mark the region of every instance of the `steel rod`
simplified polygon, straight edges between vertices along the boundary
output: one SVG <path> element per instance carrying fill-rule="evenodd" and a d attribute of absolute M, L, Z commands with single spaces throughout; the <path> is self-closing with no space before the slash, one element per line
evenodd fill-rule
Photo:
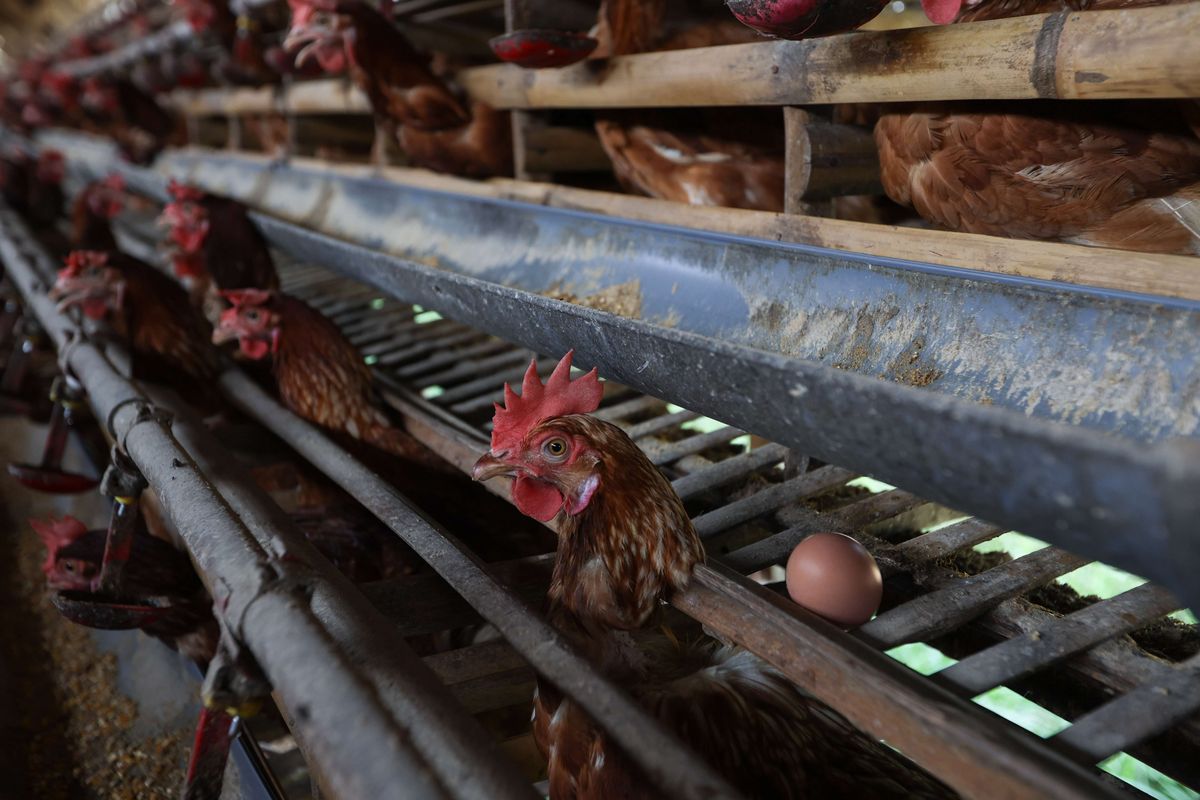
<path fill-rule="evenodd" d="M 1102 642 L 1145 626 L 1177 609 L 1178 601 L 1168 591 L 1152 584 L 1143 584 L 1114 597 L 1094 603 L 1036 631 L 1013 638 L 967 657 L 939 672 L 938 677 L 973 695 L 1044 668 L 1076 653 L 1089 649 Z"/>
<path fill-rule="evenodd" d="M 485 566 L 450 534 L 436 527 L 404 503 L 396 490 L 343 451 L 315 427 L 292 415 L 242 374 L 227 371 L 220 380 L 222 389 L 239 408 L 282 438 L 359 501 L 413 548 L 529 661 L 531 665 L 577 701 L 633 759 L 652 782 L 675 797 L 694 798 L 738 797 L 737 791 L 707 765 L 696 758 L 622 692 L 608 682 L 590 663 L 573 653 L 557 631 L 533 613 L 489 573 Z"/>
<path fill-rule="evenodd" d="M 1089 563 L 1087 559 L 1050 546 L 958 581 L 953 584 L 921 596 L 881 614 L 859 628 L 858 634 L 878 647 L 884 649 L 915 641 L 925 641 L 955 629 L 1004 600 L 1035 588 Z"/>
<path fill-rule="evenodd" d="M 249 648 L 297 724 L 298 736 L 308 743 L 307 757 L 338 789 L 340 797 L 370 799 L 386 796 L 400 784 L 414 797 L 441 798 L 446 793 L 413 749 L 407 735 L 383 709 L 376 694 L 319 623 L 304 598 L 306 584 L 288 571 L 286 564 L 270 557 L 160 420 L 138 412 L 148 403 L 129 381 L 117 373 L 99 349 L 87 340 L 72 344 L 64 355 L 67 366 L 85 387 L 96 417 L 109 420 L 111 429 L 155 491 L 166 514 L 185 541 L 213 595 L 215 607 L 239 641 Z M 31 310 L 61 350 L 73 329 L 41 292 L 17 245 L 22 237 L 11 235 L 22 226 L 5 207 L 0 210 L 0 256 Z M 353 731 L 347 729 L 346 720 L 354 720 Z"/>
<path fill-rule="evenodd" d="M 1200 707 L 1200 654 L 1178 666 L 1167 679 L 1143 685 L 1077 719 L 1074 724 L 1055 737 L 1054 741 L 1068 746 L 1092 759 L 1098 760 L 1130 747 L 1162 731 L 1165 727 L 1192 716 Z"/>

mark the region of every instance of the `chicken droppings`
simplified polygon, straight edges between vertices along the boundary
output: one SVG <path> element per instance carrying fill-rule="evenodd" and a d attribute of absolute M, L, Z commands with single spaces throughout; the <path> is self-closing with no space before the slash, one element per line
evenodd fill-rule
<path fill-rule="evenodd" d="M 137 714 L 136 704 L 118 692 L 116 656 L 99 652 L 87 630 L 62 619 L 46 597 L 40 563 L 44 554 L 37 538 L 5 519 L 4 552 L 0 556 L 5 574 L 0 577 L 0 683 L 7 683 L 13 716 L 3 733 L 8 756 L 25 769 L 18 781 L 19 797 L 35 800 L 157 800 L 177 797 L 181 789 L 188 752 L 187 730 L 139 738 L 131 733 Z"/>
<path fill-rule="evenodd" d="M 591 308 L 631 319 L 641 319 L 643 299 L 639 279 L 634 279 L 624 283 L 615 284 L 583 297 L 559 288 L 553 289 L 543 293 L 543 296 Z"/>

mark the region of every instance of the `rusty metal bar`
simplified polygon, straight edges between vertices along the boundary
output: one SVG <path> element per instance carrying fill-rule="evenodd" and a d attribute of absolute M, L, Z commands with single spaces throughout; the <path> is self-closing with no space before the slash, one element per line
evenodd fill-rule
<path fill-rule="evenodd" d="M 873 495 L 826 514 L 802 508 L 796 513 L 804 518 L 785 530 L 754 543 L 738 549 L 721 558 L 722 563 L 744 574 L 784 561 L 796 545 L 807 536 L 822 531 L 841 532 L 856 536 L 862 536 L 858 531 L 866 522 L 892 516 L 922 501 L 899 491 Z M 881 564 L 882 570 L 887 564 Z"/>
<path fill-rule="evenodd" d="M 783 482 L 699 516 L 692 521 L 702 538 L 709 538 L 736 525 L 763 515 L 802 498 L 836 487 L 855 477 L 851 471 L 833 466 L 826 466 Z"/>
<path fill-rule="evenodd" d="M 698 413 L 686 409 L 662 415 L 628 426 L 623 426 L 627 435 L 635 441 L 643 437 L 653 436 L 675 428 L 687 422 L 701 417 Z"/>
<path fill-rule="evenodd" d="M 698 494 L 758 470 L 780 462 L 787 455 L 787 448 L 777 444 L 770 444 L 721 461 L 709 468 L 676 479 L 672 485 L 681 498 L 686 500 Z"/>
<path fill-rule="evenodd" d="M 495 387 L 506 381 L 519 385 L 522 376 L 526 368 L 526 363 L 498 374 L 493 374 L 471 380 L 447 389 L 434 400 L 441 405 L 452 403 L 465 399 L 478 397 L 481 392 L 494 391 Z M 540 374 L 553 368 L 557 360 L 551 359 L 545 359 L 538 362 L 538 369 Z"/>
<path fill-rule="evenodd" d="M 499 370 L 523 363 L 527 364 L 531 357 L 528 352 L 517 349 L 507 350 L 488 358 L 461 360 L 453 367 L 413 380 L 412 384 L 419 389 L 434 385 L 452 384 L 461 380 L 469 380 L 485 373 L 489 374 Z"/>
<path fill-rule="evenodd" d="M 1200 653 L 1177 667 L 1167 679 L 1143 685 L 1077 719 L 1073 725 L 1054 737 L 1054 743 L 1065 745 L 1095 761 L 1131 747 L 1172 725 L 1193 715 L 1200 707 Z"/>
<path fill-rule="evenodd" d="M 1044 584 L 1055 578 L 1087 564 L 1091 560 L 1051 547 L 1047 547 L 977 574 L 966 577 L 949 586 L 921 596 L 881 614 L 858 629 L 859 635 L 883 650 L 910 642 L 929 639 L 953 630 L 1004 600 Z"/>
<path fill-rule="evenodd" d="M 1123 796 L 1097 779 L 1093 773 L 1042 747 L 1029 735 L 942 690 L 866 644 L 856 640 L 785 599 L 722 567 L 698 567 L 689 588 L 672 599 L 673 605 L 731 641 L 755 651 L 807 691 L 836 708 L 854 724 L 884 739 L 967 797 L 1096 800 Z"/>
<path fill-rule="evenodd" d="M 109 420 L 110 427 L 156 492 L 164 510 L 185 541 L 214 597 L 215 608 L 241 643 L 248 647 L 297 723 L 297 737 L 308 744 L 306 755 L 344 798 L 379 798 L 403 784 L 414 797 L 444 798 L 445 790 L 411 746 L 409 735 L 382 709 L 377 695 L 316 619 L 303 596 L 309 583 L 280 560 L 263 551 L 251 532 L 221 497 L 160 419 L 142 412 L 148 405 L 140 393 L 114 369 L 97 346 L 85 341 L 71 345 L 63 359 L 86 388 L 97 418 Z M 0 207 L 0 251 L 9 275 L 25 297 L 26 304 L 60 348 L 67 344 L 71 328 L 42 290 L 19 249 L 32 245 L 20 222 L 6 208 Z M 353 731 L 343 724 L 353 718 Z"/>
<path fill-rule="evenodd" d="M 662 400 L 649 395 L 640 395 L 634 398 L 602 408 L 592 413 L 594 417 L 616 423 L 619 420 L 645 412 L 658 412 L 665 408 L 666 403 Z"/>
<path fill-rule="evenodd" d="M 511 344 L 498 339 L 489 339 L 476 345 L 460 349 L 443 352 L 414 363 L 395 368 L 394 372 L 399 376 L 406 379 L 426 374 L 430 371 L 451 364 L 455 364 L 461 359 L 466 359 L 484 356 L 497 351 L 512 348 Z M 531 355 L 528 351 L 523 351 L 526 362 Z"/>
<path fill-rule="evenodd" d="M 242 374 L 227 371 L 220 380 L 223 390 L 244 412 L 287 441 L 307 459 L 346 490 L 412 547 L 528 660 L 530 664 L 578 702 L 632 758 L 652 783 L 676 797 L 708 799 L 739 796 L 726 781 L 682 746 L 624 694 L 611 685 L 590 663 L 574 654 L 556 630 L 528 610 L 520 600 L 495 580 L 481 562 L 450 534 L 439 529 L 404 503 L 396 490 L 344 452 L 318 430 L 285 410 Z"/>
<path fill-rule="evenodd" d="M 655 448 L 650 459 L 657 465 L 668 464 L 689 455 L 695 454 L 711 448 L 725 444 L 747 432 L 726 426 L 720 429 L 700 434 L 675 442 L 665 442 Z"/>
<path fill-rule="evenodd" d="M 317 578 L 309 583 L 313 613 L 378 694 L 379 701 L 404 727 L 415 748 L 448 791 L 455 797 L 483 800 L 500 797 L 529 798 L 528 782 L 482 727 L 462 708 L 405 641 L 403 625 L 394 625 L 363 596 L 358 587 L 335 569 L 300 533 L 279 506 L 255 486 L 253 479 L 211 435 L 201 420 L 177 401 L 169 405 L 177 410 L 173 433 L 266 551 L 281 560 L 305 565 Z M 154 391 L 154 399 L 173 392 Z M 473 765 L 469 771 L 460 768 L 465 762 Z"/>
<path fill-rule="evenodd" d="M 992 525 L 980 519 L 968 519 L 922 535 L 896 545 L 895 553 L 910 563 L 918 563 L 945 556 L 996 537 L 1005 531 L 1004 527 Z"/>
<path fill-rule="evenodd" d="M 1110 639 L 1145 626 L 1179 608 L 1179 601 L 1167 591 L 1152 584 L 1143 584 L 1116 596 L 1093 604 L 1027 634 L 1013 638 L 970 656 L 940 671 L 938 677 L 973 695 L 1034 672 Z"/>

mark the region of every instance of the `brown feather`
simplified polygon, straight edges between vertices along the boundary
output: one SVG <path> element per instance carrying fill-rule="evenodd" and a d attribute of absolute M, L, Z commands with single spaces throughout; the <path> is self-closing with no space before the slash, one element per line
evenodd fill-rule
<path fill-rule="evenodd" d="M 374 9 L 359 0 L 339 4 L 339 11 L 350 18 L 352 26 L 346 33 L 347 51 L 350 55 L 350 73 L 354 81 L 367 95 L 378 124 L 394 136 L 414 166 L 473 177 L 485 177 L 511 173 L 511 135 L 509 115 L 479 102 L 466 106 L 443 80 L 430 69 L 429 59 L 421 54 L 395 25 Z"/>
<path fill-rule="evenodd" d="M 766 122 L 754 108 L 711 114 L 694 111 L 657 112 L 646 110 L 604 113 L 594 126 L 618 180 L 626 190 L 665 200 L 698 205 L 783 212 L 784 172 L 783 136 L 777 111 Z M 600 11 L 601 49 L 609 36 L 614 55 L 652 50 L 675 50 L 743 43 L 759 38 L 753 30 L 730 20 L 693 25 L 662 41 L 663 2 L 638 3 L 606 0 Z"/>
<path fill-rule="evenodd" d="M 953 230 L 1021 238 L 1060 239 L 1157 252 L 1200 253 L 1200 242 L 1159 199 L 1185 192 L 1200 182 L 1200 142 L 1185 133 L 1143 131 L 1126 125 L 1064 113 L 1048 105 L 1037 115 L 1026 112 L 980 112 L 965 108 L 931 106 L 882 116 L 875 129 L 884 187 L 891 200 L 914 207 L 927 220 Z"/>
<path fill-rule="evenodd" d="M 781 674 L 748 652 L 705 645 L 677 649 L 639 632 L 671 593 L 685 588 L 695 565 L 704 560 L 703 547 L 680 500 L 664 477 L 619 427 L 581 414 L 545 420 L 524 437 L 530 443 L 552 430 L 569 441 L 582 442 L 598 456 L 593 473 L 600 479 L 589 504 L 578 514 L 560 517 L 559 545 L 548 597 L 550 620 L 613 679 L 628 685 L 642 706 L 751 798 L 950 798 L 953 792 L 885 746 L 860 733 L 837 713 L 800 691 Z M 533 736 L 548 759 L 550 795 L 553 800 L 661 797 L 627 756 L 574 703 L 543 679 L 535 692 Z"/>
<path fill-rule="evenodd" d="M 124 338 L 132 353 L 134 378 L 174 387 L 188 400 L 207 410 L 214 410 L 224 405 L 215 385 L 221 368 L 219 354 L 211 341 L 211 329 L 208 323 L 190 303 L 186 292 L 177 282 L 153 267 L 127 254 L 114 252 L 109 254 L 108 265 L 119 270 L 125 285 L 121 311 L 111 319 L 118 334 Z"/>
<path fill-rule="evenodd" d="M 375 399 L 372 375 L 358 351 L 332 322 L 299 299 L 276 292 L 269 307 L 280 315 L 280 329 L 274 367 L 280 398 L 291 411 L 308 420 L 412 461 L 444 465 L 405 431 L 394 427 Z"/>
<path fill-rule="evenodd" d="M 966 3 L 955 19 L 956 23 L 999 19 L 1026 15 L 1095 10 L 1109 10 L 1178 4 L 1194 0 L 979 0 L 974 3 Z"/>

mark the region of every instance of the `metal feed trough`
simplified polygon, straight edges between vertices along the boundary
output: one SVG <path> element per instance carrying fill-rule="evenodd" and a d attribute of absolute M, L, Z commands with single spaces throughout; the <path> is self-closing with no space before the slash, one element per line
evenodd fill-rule
<path fill-rule="evenodd" d="M 533 351 L 551 359 L 567 347 L 627 388 L 609 394 L 599 414 L 625 426 L 685 498 L 713 558 L 674 605 L 714 632 L 760 653 L 806 688 L 970 796 L 1100 797 L 1113 791 L 1089 775 L 1091 765 L 1122 749 L 1195 786 L 1200 695 L 1195 658 L 1173 661 L 1148 654 L 1140 631 L 1196 597 L 1187 564 L 1196 564 L 1195 357 L 1179 343 L 1196 340 L 1197 304 L 982 277 L 925 265 L 878 263 L 832 251 L 717 236 L 286 168 L 256 171 L 244 160 L 182 155 L 164 162 L 173 173 L 296 222 L 259 217 L 271 242 L 303 261 L 284 261 L 284 287 L 329 314 L 370 358 L 415 435 L 464 469 L 487 445 L 487 424 L 502 381 L 517 379 Z M 443 580 L 418 575 L 368 586 L 364 595 L 406 635 L 442 630 L 479 618 L 494 622 L 506 639 L 426 659 L 491 687 L 489 693 L 456 692 L 460 700 L 528 697 L 531 664 L 586 704 L 605 683 L 570 655 L 517 597 L 538 597 L 548 580 L 549 559 L 483 564 L 414 514 L 332 444 L 277 406 L 237 372 L 222 381 L 238 404 L 346 488 L 422 554 Z M 886 575 L 885 606 L 876 619 L 848 637 L 742 577 L 781 561 L 800 537 L 829 528 L 854 535 L 874 552 Z M 1036 590 L 1097 557 L 1175 588 L 1183 603 L 1152 584 L 1078 608 Z M 965 701 L 997 685 L 1013 685 L 1074 724 L 1043 743 Z M 633 752 L 661 754 L 655 729 L 630 706 L 590 700 L 589 711 Z M 640 318 L 626 319 L 533 293 L 553 289 L 581 294 L 636 280 L 641 300 Z M 1010 561 L 971 564 L 970 548 L 1015 527 L 1059 544 Z M 908 642 L 931 642 L 960 661 L 932 678 L 919 677 L 881 653 Z M 649 757 L 652 778 L 683 796 L 702 795 L 707 778 L 680 757 Z M 1118 381 L 1091 387 L 1115 351 L 1141 396 L 1168 399 L 1139 405 Z M 988 346 L 954 348 L 962 310 L 979 310 L 974 319 Z M 113 166 L 104 152 L 56 137 L 55 143 L 100 173 Z M 124 167 L 133 186 L 161 198 L 162 175 Z M 844 487 L 863 472 L 902 488 L 873 493 Z M 859 336 L 850 347 L 822 352 L 838 322 Z M 701 413 L 734 426 L 703 433 L 683 427 Z M 423 325 L 410 317 L 414 301 L 451 319 Z M 746 431 L 777 440 L 752 449 L 730 444 Z M 1039 369 L 1054 377 L 1040 399 L 1029 394 Z M 152 251 L 149 230 L 134 224 L 132 242 Z M 1023 368 L 1020 377 L 999 381 L 1000 364 Z M 877 379 L 880 374 L 926 385 L 916 389 Z M 959 519 L 937 503 L 982 515 Z M 1134 328 L 1145 335 L 1138 346 L 1123 344 Z M 807 470 L 799 453 L 829 463 Z M 218 487 L 228 498 L 239 486 L 228 480 Z M 662 397 L 688 409 L 672 413 Z"/>

